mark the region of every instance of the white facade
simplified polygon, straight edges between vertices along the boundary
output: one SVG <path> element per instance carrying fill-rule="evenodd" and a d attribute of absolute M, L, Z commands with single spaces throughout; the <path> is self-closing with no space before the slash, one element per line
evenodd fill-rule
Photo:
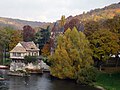
<path fill-rule="evenodd" d="M 17 59 L 24 59 L 24 58 L 27 54 L 26 53 L 22 53 L 18 52 L 20 53 L 16 52 L 12 53 L 11 51 L 10 56 L 11 60 L 12 58 Z"/>
<path fill-rule="evenodd" d="M 39 56 L 39 50 L 36 46 L 34 50 L 34 48 L 27 49 L 23 46 L 21 45 L 23 44 L 19 43 L 13 48 L 14 49 L 10 51 L 10 58 L 13 59 L 24 59 L 25 56 Z M 37 49 L 36 50 L 36 48 L 37 48 Z"/>

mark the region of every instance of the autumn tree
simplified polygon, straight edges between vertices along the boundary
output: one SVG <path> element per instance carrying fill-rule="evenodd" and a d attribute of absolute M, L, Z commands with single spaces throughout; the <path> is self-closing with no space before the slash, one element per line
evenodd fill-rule
<path fill-rule="evenodd" d="M 35 31 L 31 26 L 27 25 L 23 27 L 23 41 L 27 41 L 25 42 L 29 41 L 33 41 L 34 40 L 35 32 Z"/>
<path fill-rule="evenodd" d="M 49 57 L 49 62 L 51 63 L 50 70 L 52 75 L 59 78 L 63 79 L 67 78 L 74 79 L 79 79 L 77 78 L 78 76 L 78 72 L 83 69 L 85 68 L 89 68 L 93 63 L 92 56 L 91 56 L 92 54 L 91 49 L 89 47 L 89 43 L 85 36 L 82 32 L 78 32 L 78 31 L 75 27 L 71 30 L 72 29 L 67 29 L 65 33 L 58 36 L 57 42 L 57 46 L 55 50 L 54 54 Z"/>
<path fill-rule="evenodd" d="M 116 34 L 119 38 L 119 45 L 120 43 L 120 14 L 117 15 L 113 17 L 115 18 L 111 19 L 107 19 L 103 24 L 103 26 L 111 31 L 111 32 L 116 33 Z"/>
<path fill-rule="evenodd" d="M 76 27 L 78 31 L 84 31 L 84 26 L 80 20 L 76 18 L 71 19 L 69 22 L 66 23 L 64 27 L 65 27 L 65 31 L 69 28 L 72 30 L 73 27 Z"/>
<path fill-rule="evenodd" d="M 119 43 L 119 39 L 117 35 L 114 33 L 110 31 L 105 29 L 106 30 L 102 29 L 102 30 L 95 31 L 89 38 L 90 44 L 91 44 L 91 48 L 93 51 L 93 56 L 95 59 L 96 61 L 97 59 L 97 66 L 99 66 L 101 70 L 101 66 L 103 60 L 103 62 L 109 59 L 111 54 L 114 55 L 116 55 L 119 51 L 120 45 L 117 43 Z"/>
<path fill-rule="evenodd" d="M 18 42 L 22 41 L 22 32 L 19 30 L 13 30 L 13 32 L 11 34 L 9 46 L 9 50 L 11 50 L 16 46 Z"/>
<path fill-rule="evenodd" d="M 46 43 L 42 49 L 42 54 L 45 58 L 46 57 L 50 55 L 50 44 L 48 43 Z"/>
<path fill-rule="evenodd" d="M 102 27 L 101 26 L 99 22 L 94 21 L 90 21 L 85 23 L 85 27 L 84 34 L 88 37 L 96 31 L 100 30 L 98 29 Z"/>
<path fill-rule="evenodd" d="M 0 33 L 0 54 L 1 60 L 6 58 L 6 52 L 9 52 L 18 42 L 22 40 L 21 32 L 18 30 L 16 30 L 11 27 L 3 27 L 5 28 L 1 28 Z"/>
<path fill-rule="evenodd" d="M 7 30 L 8 30 L 8 28 L 4 28 L 0 30 L 0 57 L 1 61 L 0 62 L 2 62 L 3 65 L 2 59 L 3 60 L 5 57 L 5 51 L 8 50 L 9 43 L 10 41 L 10 35 Z"/>
<path fill-rule="evenodd" d="M 64 14 L 61 18 L 60 22 L 60 26 L 63 27 L 64 27 L 64 26 L 66 22 Z"/>
<path fill-rule="evenodd" d="M 78 28 L 77 27 L 80 22 L 79 19 L 75 18 L 74 20 L 74 18 L 72 19 L 67 23 L 65 25 L 65 30 L 69 29 L 68 28 L 72 29 L 74 27 Z"/>
<path fill-rule="evenodd" d="M 120 15 L 115 15 L 117 16 L 113 16 L 115 17 L 111 19 L 106 19 L 108 20 L 104 21 L 103 26 L 111 31 L 111 32 L 118 33 L 120 32 Z"/>

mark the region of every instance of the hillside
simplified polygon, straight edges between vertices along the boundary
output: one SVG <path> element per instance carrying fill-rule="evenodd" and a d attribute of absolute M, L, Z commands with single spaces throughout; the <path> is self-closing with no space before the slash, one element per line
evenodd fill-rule
<path fill-rule="evenodd" d="M 29 25 L 34 28 L 37 27 L 45 27 L 49 25 L 50 25 L 50 23 L 40 22 L 29 21 L 17 19 L 7 18 L 0 17 L 0 27 L 9 26 L 13 27 L 13 28 L 21 30 L 24 25 Z"/>
<path fill-rule="evenodd" d="M 68 21 L 69 21 L 73 18 L 77 18 L 81 21 L 83 22 L 96 21 L 108 19 L 113 18 L 115 15 L 120 14 L 120 1 L 119 3 L 110 5 L 108 6 L 103 7 L 105 8 L 101 8 L 95 9 L 85 13 L 84 11 L 83 14 L 77 15 L 74 17 L 71 16 L 66 19 Z"/>
<path fill-rule="evenodd" d="M 83 14 L 78 15 L 74 16 L 75 17 L 70 16 L 66 18 L 66 22 L 69 22 L 71 19 L 76 18 L 83 22 L 96 21 L 108 19 L 113 18 L 115 15 L 120 14 L 120 1 L 119 3 L 110 5 L 108 6 L 103 7 L 105 8 L 101 8 L 95 9 L 85 13 L 84 11 Z M 11 26 L 15 28 L 15 29 L 19 29 L 21 30 L 24 25 L 29 25 L 34 28 L 39 27 L 45 28 L 49 25 L 50 25 L 51 29 L 54 23 L 37 22 L 31 21 L 22 20 L 18 19 L 6 18 L 0 17 L 0 27 L 5 26 Z M 58 22 L 61 20 L 56 21 Z"/>

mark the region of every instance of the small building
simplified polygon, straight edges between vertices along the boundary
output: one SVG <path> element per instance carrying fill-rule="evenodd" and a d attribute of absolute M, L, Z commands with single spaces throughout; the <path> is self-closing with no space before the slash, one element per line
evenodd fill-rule
<path fill-rule="evenodd" d="M 10 58 L 13 60 L 24 60 L 24 57 L 27 56 L 39 56 L 39 49 L 32 40 L 31 42 L 19 42 L 10 52 Z"/>
<path fill-rule="evenodd" d="M 10 59 L 12 59 L 12 61 L 10 65 L 10 71 L 14 71 L 23 70 L 24 71 L 27 66 L 26 64 L 25 66 L 24 60 L 25 56 L 39 56 L 39 49 L 35 44 L 33 41 L 31 42 L 19 42 L 10 52 Z"/>

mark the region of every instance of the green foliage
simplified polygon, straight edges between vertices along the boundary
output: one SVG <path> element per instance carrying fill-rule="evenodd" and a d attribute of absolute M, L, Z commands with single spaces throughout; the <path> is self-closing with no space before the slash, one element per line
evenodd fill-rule
<path fill-rule="evenodd" d="M 35 35 L 35 39 L 34 42 L 39 45 L 39 49 L 41 50 L 45 44 L 49 41 L 50 35 L 50 33 L 49 28 L 50 30 L 49 25 L 46 29 L 42 28 L 41 27 L 41 31 L 40 29 Z M 41 53 L 41 52 L 40 51 L 40 53 Z"/>
<path fill-rule="evenodd" d="M 6 27 L 4 29 L 3 27 L 0 31 L 0 45 L 2 46 L 6 46 L 7 47 L 8 46 L 10 41 L 11 33 L 13 30 L 12 28 Z"/>
<path fill-rule="evenodd" d="M 3 55 L 6 56 L 6 52 L 10 51 L 20 40 L 22 40 L 21 32 L 18 30 L 19 31 L 12 29 L 14 28 L 8 27 L 3 27 L 5 28 L 1 28 L 0 31 L 0 59 L 3 59 Z"/>
<path fill-rule="evenodd" d="M 12 59 L 6 58 L 4 61 L 4 65 L 9 66 L 10 66 L 11 60 Z"/>
<path fill-rule="evenodd" d="M 108 30 L 97 30 L 99 31 L 95 31 L 89 38 L 89 39 L 91 45 L 91 49 L 92 49 L 94 53 L 93 52 L 93 56 L 99 60 L 105 61 L 109 59 L 108 58 L 110 57 L 110 54 L 115 54 L 116 55 L 119 51 L 119 47 L 120 47 L 118 43 L 119 43 L 119 39 L 117 35 L 116 34 L 111 32 Z"/>
<path fill-rule="evenodd" d="M 117 56 L 117 55 L 120 50 L 120 16 L 119 14 L 115 16 L 111 19 L 106 19 L 103 21 L 90 21 L 86 23 L 85 24 L 85 30 L 84 32 L 88 39 L 91 45 L 91 48 L 93 52 L 93 57 L 96 63 L 96 66 L 100 67 L 104 62 L 105 61 L 109 59 L 111 54 L 113 54 Z M 117 67 L 117 63 L 116 61 L 116 65 Z"/>
<path fill-rule="evenodd" d="M 97 69 L 93 68 L 94 67 L 90 67 L 88 68 L 84 68 L 80 69 L 78 73 L 77 74 L 77 82 L 83 84 L 91 84 L 96 81 L 97 71 L 98 73 Z"/>
<path fill-rule="evenodd" d="M 4 27 L 6 28 L 2 28 L 0 31 L 0 45 L 3 49 L 4 45 L 8 50 L 9 52 L 10 48 L 8 47 L 11 47 L 13 43 L 14 44 L 17 42 L 19 42 L 19 40 L 22 40 L 21 32 L 19 30 L 17 31 L 10 27 Z M 13 41 L 13 39 L 14 39 L 14 40 Z M 12 43 L 12 44 L 11 45 L 11 43 Z"/>
<path fill-rule="evenodd" d="M 25 55 L 24 60 L 26 64 L 29 63 L 36 63 L 37 61 L 37 57 L 35 56 L 26 56 Z"/>
<path fill-rule="evenodd" d="M 76 28 L 71 29 L 73 30 L 69 29 L 65 32 L 65 33 L 58 36 L 57 42 L 57 46 L 55 50 L 55 53 L 49 57 L 49 61 L 51 64 L 50 71 L 51 69 L 51 74 L 56 77 L 63 79 L 68 78 L 72 79 L 76 79 L 76 75 L 79 71 L 80 70 L 91 66 L 93 63 L 92 56 L 91 58 L 92 53 L 90 48 L 89 47 L 89 43 L 85 36 L 82 32 L 78 32 Z"/>

